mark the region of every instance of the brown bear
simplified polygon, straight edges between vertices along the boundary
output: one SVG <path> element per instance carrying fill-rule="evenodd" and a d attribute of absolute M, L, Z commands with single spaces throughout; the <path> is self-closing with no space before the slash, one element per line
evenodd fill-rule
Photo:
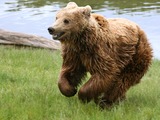
<path fill-rule="evenodd" d="M 57 12 L 56 20 L 52 26 L 48 28 L 49 33 L 52 35 L 53 39 L 60 40 L 62 47 L 62 52 L 63 62 L 61 72 L 59 77 L 58 86 L 62 94 L 68 97 L 74 96 L 76 94 L 78 85 L 83 81 L 88 71 L 90 74 L 90 78 L 80 89 L 78 93 L 78 98 L 84 102 L 89 102 L 92 100 L 103 108 L 125 98 L 126 91 L 132 86 L 140 82 L 140 80 L 146 72 L 151 63 L 152 57 L 152 49 L 143 30 L 136 24 L 126 19 L 118 18 L 113 18 L 108 19 L 98 14 L 91 14 L 91 6 L 79 7 L 73 2 L 69 2 L 66 7 Z"/>

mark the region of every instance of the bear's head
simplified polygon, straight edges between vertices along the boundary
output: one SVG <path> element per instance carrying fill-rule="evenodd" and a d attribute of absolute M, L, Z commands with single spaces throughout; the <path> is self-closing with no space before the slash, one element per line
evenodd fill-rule
<path fill-rule="evenodd" d="M 76 3 L 72 2 L 69 2 L 66 7 L 62 9 L 57 13 L 55 22 L 54 23 L 51 27 L 48 28 L 49 33 L 54 37 L 52 38 L 58 40 L 62 41 L 64 40 L 73 38 L 75 36 L 79 35 L 89 24 L 89 19 L 91 15 L 91 10 L 92 10 L 90 6 L 88 5 L 84 7 L 78 7 Z"/>

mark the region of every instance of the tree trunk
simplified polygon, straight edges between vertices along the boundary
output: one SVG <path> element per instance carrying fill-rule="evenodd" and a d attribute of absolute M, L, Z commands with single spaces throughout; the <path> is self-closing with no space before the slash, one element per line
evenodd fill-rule
<path fill-rule="evenodd" d="M 8 31 L 0 29 L 0 44 L 6 45 L 10 45 L 25 46 L 29 46 L 39 48 L 45 48 L 55 50 L 60 49 L 60 43 L 54 40 L 50 40 L 46 38 L 40 36 L 32 35 L 21 33 Z"/>

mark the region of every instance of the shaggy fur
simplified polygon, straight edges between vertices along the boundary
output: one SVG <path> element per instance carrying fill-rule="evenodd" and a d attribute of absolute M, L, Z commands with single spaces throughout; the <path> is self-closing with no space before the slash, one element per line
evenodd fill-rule
<path fill-rule="evenodd" d="M 60 90 L 62 94 L 68 97 L 74 96 L 77 91 L 77 87 L 81 82 L 86 75 L 86 72 L 89 72 L 91 76 L 89 80 L 81 87 L 78 93 L 78 98 L 84 102 L 90 102 L 93 98 L 94 102 L 102 107 L 105 107 L 125 98 L 126 91 L 132 86 L 140 82 L 140 80 L 147 71 L 152 59 L 152 50 L 144 32 L 138 25 L 128 20 L 124 19 L 107 19 L 100 15 L 96 14 L 91 14 L 91 6 L 82 7 L 78 7 L 74 2 L 69 2 L 67 6 L 58 12 L 56 20 L 52 27 L 49 28 L 49 32 L 54 36 L 52 37 L 61 41 L 62 47 L 62 52 L 63 62 L 61 72 L 59 78 L 58 85 Z"/>

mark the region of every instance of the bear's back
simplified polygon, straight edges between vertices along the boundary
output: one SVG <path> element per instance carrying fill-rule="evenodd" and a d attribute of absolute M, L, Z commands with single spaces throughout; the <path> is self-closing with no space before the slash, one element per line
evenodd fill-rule
<path fill-rule="evenodd" d="M 120 33 L 120 34 L 124 33 L 125 35 L 126 31 L 128 34 L 128 31 L 136 33 L 138 33 L 138 27 L 137 29 L 138 25 L 137 24 L 129 20 L 122 18 L 108 18 L 107 20 L 111 30 L 114 32 L 115 30 L 116 33 Z"/>
<path fill-rule="evenodd" d="M 100 29 L 104 29 L 104 33 L 102 34 L 106 35 L 104 34 L 109 34 L 109 33 L 105 33 L 105 30 L 109 31 L 111 35 L 111 36 L 115 38 L 112 39 L 115 39 L 115 43 L 116 41 L 118 42 L 119 40 L 118 39 L 123 37 L 125 40 L 125 42 L 131 42 L 129 41 L 136 42 L 139 40 L 137 38 L 139 34 L 139 29 L 140 29 L 137 24 L 129 20 L 122 18 L 106 18 L 98 14 L 92 14 L 92 16 L 96 21 L 97 22 Z M 124 40 L 122 39 L 121 39 L 122 41 Z M 126 38 L 128 39 L 125 39 Z"/>

